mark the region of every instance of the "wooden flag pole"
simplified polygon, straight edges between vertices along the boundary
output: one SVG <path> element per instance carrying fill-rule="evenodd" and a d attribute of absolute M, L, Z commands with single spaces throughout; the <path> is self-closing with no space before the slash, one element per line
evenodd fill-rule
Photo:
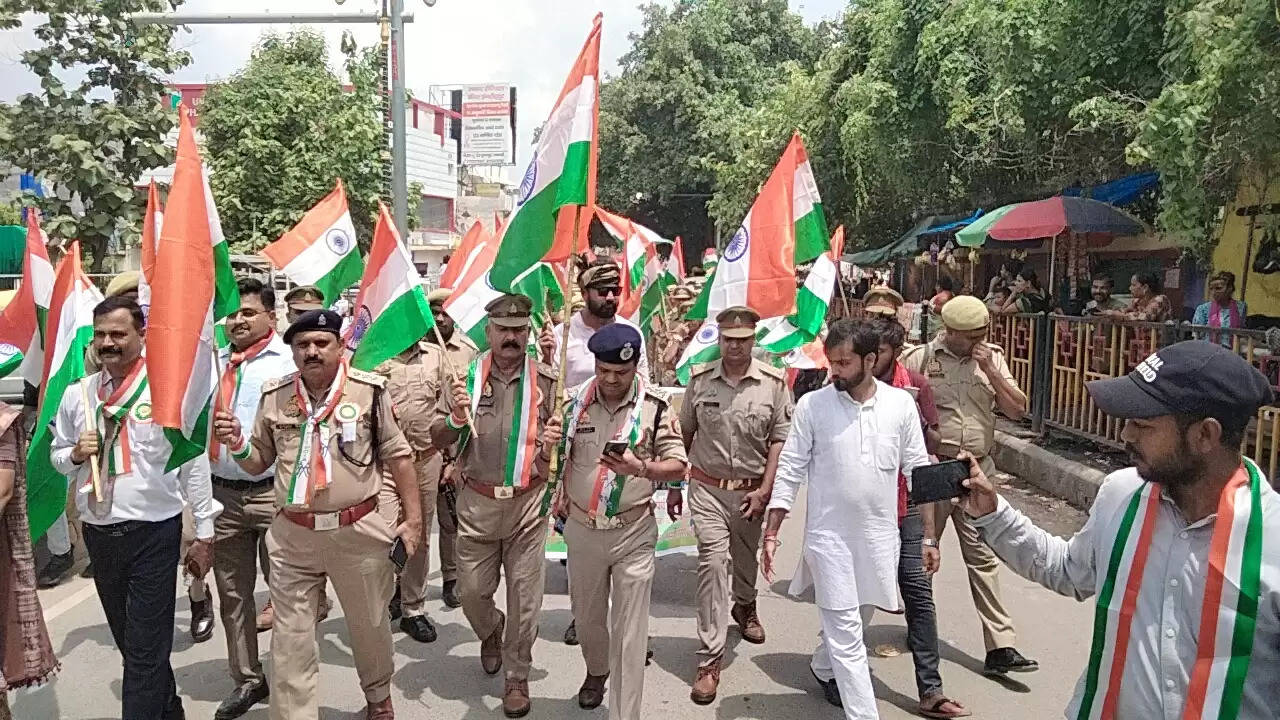
<path fill-rule="evenodd" d="M 841 269 L 838 261 L 837 260 L 836 269 L 836 277 L 837 289 L 842 300 L 845 314 L 844 318 L 851 318 L 851 313 L 850 306 L 844 288 Z"/>
<path fill-rule="evenodd" d="M 565 311 L 562 324 L 563 331 L 559 356 L 559 365 L 554 393 L 555 403 L 553 411 L 558 417 L 563 411 L 569 338 L 571 301 L 574 289 L 577 284 L 577 273 L 573 267 L 578 248 L 580 220 L 582 206 L 578 204 L 575 208 L 573 231 L 566 287 L 568 296 L 565 301 L 564 307 Z M 549 468 L 549 474 L 553 484 L 558 473 L 560 463 L 559 446 L 551 449 Z"/>
<path fill-rule="evenodd" d="M 432 330 L 441 351 L 445 371 L 450 378 L 455 377 L 454 367 L 451 360 L 448 355 L 444 340 L 433 317 Z M 469 408 L 461 408 L 465 424 L 471 426 L 473 435 L 479 436 L 478 428 L 471 417 Z"/>
<path fill-rule="evenodd" d="M 89 457 L 92 486 L 96 501 L 103 502 L 104 498 L 101 479 L 98 454 L 94 453 Z M 90 395 L 83 377 L 79 382 L 85 419 L 85 430 L 97 431 L 94 415 L 90 410 Z"/>

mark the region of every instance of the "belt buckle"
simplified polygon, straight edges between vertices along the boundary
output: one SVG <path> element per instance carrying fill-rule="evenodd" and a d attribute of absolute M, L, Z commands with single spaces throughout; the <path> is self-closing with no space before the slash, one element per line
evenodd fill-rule
<path fill-rule="evenodd" d="M 314 530 L 319 531 L 328 531 L 340 528 L 340 512 L 331 512 L 329 513 L 313 513 Z"/>
<path fill-rule="evenodd" d="M 622 526 L 621 519 L 616 516 L 611 517 L 604 514 L 597 514 L 592 519 L 594 528 L 598 530 L 607 530 L 616 529 Z"/>
<path fill-rule="evenodd" d="M 497 486 L 494 486 L 494 495 L 495 499 L 510 499 L 514 497 L 514 489 L 512 486 L 501 485 Z"/>

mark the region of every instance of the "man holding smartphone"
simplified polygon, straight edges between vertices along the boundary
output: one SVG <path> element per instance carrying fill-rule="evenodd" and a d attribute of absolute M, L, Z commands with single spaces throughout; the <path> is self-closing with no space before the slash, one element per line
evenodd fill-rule
<path fill-rule="evenodd" d="M 587 710 L 601 705 L 607 680 L 611 688 L 610 720 L 639 720 L 641 714 L 651 587 L 654 575 L 657 529 L 652 500 L 655 488 L 682 479 L 687 465 L 684 448 L 666 397 L 652 388 L 636 370 L 641 352 L 641 334 L 634 327 L 618 323 L 604 327 L 590 338 L 587 349 L 595 356 L 595 376 L 571 391 L 563 419 L 552 417 L 550 427 L 561 434 L 562 484 L 558 490 L 557 515 L 568 517 L 564 533 L 568 549 L 568 566 L 573 579 L 570 589 L 573 614 L 577 621 L 587 675 L 578 694 L 579 706 Z"/>

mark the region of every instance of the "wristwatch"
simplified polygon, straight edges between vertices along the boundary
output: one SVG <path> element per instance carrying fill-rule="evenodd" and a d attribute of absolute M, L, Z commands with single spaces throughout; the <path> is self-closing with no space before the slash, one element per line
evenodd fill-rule
<path fill-rule="evenodd" d="M 923 538 L 922 541 L 922 545 L 927 547 L 936 548 L 939 546 L 938 541 L 931 538 Z"/>

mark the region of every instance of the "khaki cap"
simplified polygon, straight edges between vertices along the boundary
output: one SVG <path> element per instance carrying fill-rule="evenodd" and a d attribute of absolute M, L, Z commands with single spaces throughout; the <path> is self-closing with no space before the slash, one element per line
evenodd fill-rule
<path fill-rule="evenodd" d="M 872 289 L 866 293 L 863 300 L 864 304 L 864 312 L 875 314 L 896 316 L 898 308 L 903 305 L 904 300 L 898 292 L 888 287 L 880 287 Z"/>
<path fill-rule="evenodd" d="M 617 288 L 620 284 L 620 274 L 618 266 L 612 262 L 590 265 L 580 273 L 578 280 L 579 286 L 584 289 L 597 288 Z"/>
<path fill-rule="evenodd" d="M 300 308 L 309 303 L 314 305 L 319 308 L 323 302 L 323 295 L 319 288 L 309 285 L 301 285 L 293 288 L 285 295 L 284 299 L 287 304 L 293 307 Z"/>
<path fill-rule="evenodd" d="M 442 303 L 448 300 L 452 294 L 452 290 L 447 288 L 437 288 L 429 292 L 427 296 L 429 304 Z"/>
<path fill-rule="evenodd" d="M 719 312 L 716 317 L 719 333 L 722 337 L 737 338 L 755 337 L 756 325 L 760 319 L 759 313 L 745 306 L 732 306 Z"/>
<path fill-rule="evenodd" d="M 948 329 L 963 331 L 979 330 L 988 326 L 990 322 L 990 314 L 988 308 L 978 297 L 963 295 L 954 297 L 945 304 L 941 311 L 941 317 L 944 324 Z"/>
<path fill-rule="evenodd" d="M 126 271 L 115 276 L 108 284 L 104 294 L 105 297 L 113 297 L 129 292 L 138 290 L 141 276 L 138 271 Z"/>
<path fill-rule="evenodd" d="M 493 300 L 485 306 L 490 322 L 500 327 L 522 327 L 530 324 L 532 302 L 527 296 L 516 294 L 505 294 Z"/>

